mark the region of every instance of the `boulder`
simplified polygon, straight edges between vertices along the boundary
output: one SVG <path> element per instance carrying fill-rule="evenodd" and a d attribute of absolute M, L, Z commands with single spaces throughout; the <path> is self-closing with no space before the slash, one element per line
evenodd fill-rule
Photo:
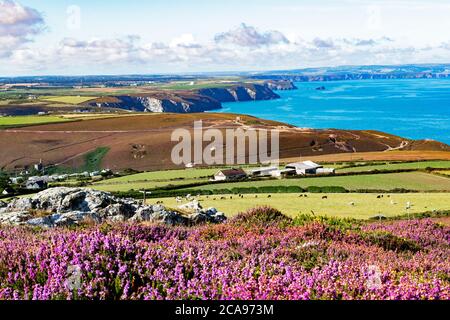
<path fill-rule="evenodd" d="M 160 223 L 165 224 L 171 226 L 188 226 L 192 224 L 189 218 L 182 215 L 176 212 L 168 211 L 164 210 L 162 211 L 154 212 L 150 217 L 149 222 L 156 223 Z"/>
<path fill-rule="evenodd" d="M 130 220 L 130 222 L 137 222 L 135 223 L 150 221 L 151 219 L 152 214 L 154 213 L 152 205 L 147 207 L 142 207 L 137 210 L 135 214 Z M 159 212 L 161 211 L 163 210 L 159 210 Z"/>
<path fill-rule="evenodd" d="M 193 201 L 183 205 L 179 206 L 178 209 L 191 212 L 197 212 L 203 209 L 200 203 L 196 200 Z"/>

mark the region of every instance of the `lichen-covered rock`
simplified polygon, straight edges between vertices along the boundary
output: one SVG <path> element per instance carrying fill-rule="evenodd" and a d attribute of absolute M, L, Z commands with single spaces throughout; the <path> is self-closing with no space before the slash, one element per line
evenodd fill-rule
<path fill-rule="evenodd" d="M 203 209 L 199 202 L 200 201 L 195 200 L 186 204 L 182 205 L 179 206 L 178 209 L 182 210 L 195 212 L 199 211 Z"/>
<path fill-rule="evenodd" d="M 123 199 L 117 198 L 108 193 L 84 188 L 53 188 L 41 192 L 31 198 L 22 198 L 13 200 L 5 207 L 0 209 L 0 224 L 25 225 L 37 226 L 46 228 L 78 225 L 89 220 L 96 223 L 101 223 L 106 221 L 116 223 L 125 222 L 138 223 L 142 222 L 161 223 L 173 226 L 188 226 L 205 223 L 223 223 L 226 219 L 223 214 L 219 214 L 215 208 L 203 209 L 199 202 L 195 201 L 185 206 L 192 214 L 187 216 L 175 211 L 167 210 L 163 205 L 145 206 L 132 199 Z M 40 213 L 40 217 L 33 216 L 35 212 Z M 43 213 L 47 213 L 46 217 Z"/>
<path fill-rule="evenodd" d="M 21 212 L 28 211 L 34 209 L 32 200 L 28 198 L 18 198 L 20 199 L 15 199 L 10 202 L 6 208 L 5 212 Z"/>
<path fill-rule="evenodd" d="M 27 211 L 23 212 L 9 212 L 1 213 L 0 211 L 0 224 L 7 225 L 18 225 L 23 223 L 27 221 L 32 218 L 32 215 Z"/>
<path fill-rule="evenodd" d="M 147 207 L 142 207 L 137 210 L 135 214 L 130 220 L 131 222 L 135 222 L 137 223 L 142 222 L 146 222 L 151 220 L 151 217 L 154 212 L 152 205 Z"/>

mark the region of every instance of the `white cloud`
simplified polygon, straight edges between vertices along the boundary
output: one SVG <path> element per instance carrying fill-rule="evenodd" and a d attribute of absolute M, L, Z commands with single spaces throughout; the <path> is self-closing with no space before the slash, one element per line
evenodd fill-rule
<path fill-rule="evenodd" d="M 215 41 L 220 44 L 221 43 L 225 43 L 232 44 L 244 47 L 257 47 L 274 45 L 282 43 L 286 44 L 290 42 L 285 35 L 278 31 L 273 31 L 259 32 L 255 27 L 249 26 L 244 23 L 243 22 L 240 26 L 232 30 L 219 34 L 215 36 Z"/>
<path fill-rule="evenodd" d="M 9 0 L 5 0 L 0 2 L 0 57 L 8 56 L 12 54 L 14 50 L 18 49 L 26 43 L 31 41 L 32 37 L 43 31 L 44 25 L 44 20 L 41 14 L 36 10 L 22 5 L 16 2 Z"/>
<path fill-rule="evenodd" d="M 71 74 L 72 66 L 76 65 L 79 73 L 140 73 L 174 71 L 180 72 L 193 71 L 238 70 L 258 70 L 345 65 L 418 63 L 423 62 L 448 62 L 450 54 L 450 42 L 441 43 L 431 46 L 412 46 L 387 37 L 359 38 L 323 38 L 317 37 L 310 40 L 294 39 L 293 35 L 288 38 L 280 31 L 260 31 L 243 23 L 239 28 L 212 36 L 210 41 L 197 42 L 193 34 L 183 34 L 167 42 L 145 42 L 140 37 L 132 35 L 106 39 L 102 38 L 85 39 L 65 38 L 52 47 L 33 49 L 22 46 L 15 48 L 7 58 L 8 64 L 0 64 L 0 71 L 9 65 L 15 66 L 15 72 L 27 73 L 29 72 Z M 15 42 L 14 38 L 3 36 L 2 40 Z M 23 70 L 16 70 L 20 64 Z"/>

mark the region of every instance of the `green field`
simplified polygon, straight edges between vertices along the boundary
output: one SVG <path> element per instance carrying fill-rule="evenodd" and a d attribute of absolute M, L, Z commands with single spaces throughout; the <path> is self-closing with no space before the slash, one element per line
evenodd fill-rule
<path fill-rule="evenodd" d="M 0 117 L 0 127 L 8 127 L 32 125 L 48 123 L 67 122 L 72 120 L 56 116 L 15 116 L 13 117 Z"/>
<path fill-rule="evenodd" d="M 249 181 L 241 182 L 210 185 L 193 188 L 195 190 L 231 189 L 237 187 L 248 188 L 253 187 L 276 186 L 298 186 L 304 188 L 312 186 L 322 187 L 333 186 L 345 187 L 348 190 L 360 190 L 364 189 L 377 190 L 382 190 L 405 189 L 423 191 L 450 191 L 450 179 L 441 176 L 419 172 L 410 172 L 406 173 L 377 174 L 369 175 L 342 176 L 328 177 L 323 177 L 277 180 Z"/>
<path fill-rule="evenodd" d="M 163 187 L 184 185 L 208 181 L 210 176 L 214 175 L 220 169 L 191 169 L 187 170 L 173 170 L 152 172 L 148 172 L 125 176 L 96 183 L 91 187 L 93 187 L 100 190 L 112 192 L 120 192 L 132 190 L 149 189 L 153 189 Z"/>
<path fill-rule="evenodd" d="M 125 176 L 108 180 L 108 184 L 118 184 L 138 182 L 161 181 L 166 181 L 178 179 L 191 179 L 208 177 L 213 175 L 219 171 L 219 169 L 190 169 L 188 170 L 173 170 L 152 172 L 148 172 Z"/>
<path fill-rule="evenodd" d="M 132 190 L 141 190 L 145 189 L 145 190 L 165 187 L 172 186 L 177 186 L 201 182 L 203 181 L 205 182 L 209 179 L 185 179 L 187 180 L 157 181 L 151 181 L 143 182 L 145 181 L 137 182 L 138 181 L 132 182 L 127 182 L 112 184 L 105 181 L 97 183 L 89 187 L 97 190 L 111 192 L 124 192 Z"/>
<path fill-rule="evenodd" d="M 384 194 L 382 199 L 378 199 L 376 194 L 307 194 L 307 198 L 299 197 L 299 194 L 273 194 L 270 199 L 267 195 L 244 195 L 243 199 L 233 195 L 199 197 L 200 202 L 204 208 L 214 207 L 223 212 L 228 216 L 232 216 L 238 213 L 257 206 L 268 205 L 278 209 L 284 213 L 293 217 L 301 213 L 306 214 L 311 214 L 340 217 L 349 217 L 359 219 L 368 219 L 378 215 L 383 215 L 387 217 L 402 215 L 407 213 L 406 208 L 407 203 L 410 202 L 412 206 L 409 212 L 410 214 L 421 213 L 437 210 L 450 210 L 450 195 L 447 193 L 420 193 L 418 194 Z M 161 200 L 167 207 L 175 208 L 179 205 L 174 198 L 166 198 L 164 199 L 151 199 L 148 203 L 155 203 Z M 322 199 L 325 195 L 329 199 Z M 350 205 L 353 201 L 354 205 Z M 224 197 L 227 199 L 220 199 Z"/>
<path fill-rule="evenodd" d="M 68 104 L 77 105 L 85 102 L 91 100 L 98 98 L 99 97 L 89 96 L 50 96 L 48 97 L 44 97 L 39 100 L 41 100 L 50 102 L 54 102 Z"/>
<path fill-rule="evenodd" d="M 365 172 L 377 170 L 406 170 L 410 169 L 421 170 L 428 168 L 440 168 L 438 169 L 446 168 L 450 168 L 450 161 L 421 161 L 423 162 L 399 163 L 393 163 L 381 164 L 362 166 L 355 166 L 357 167 L 338 169 L 337 172 L 340 173 Z"/>

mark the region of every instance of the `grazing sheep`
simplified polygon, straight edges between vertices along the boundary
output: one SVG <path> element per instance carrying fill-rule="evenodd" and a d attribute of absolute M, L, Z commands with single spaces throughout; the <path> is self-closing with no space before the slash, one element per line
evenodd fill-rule
<path fill-rule="evenodd" d="M 268 195 L 268 198 L 272 198 L 272 196 L 270 195 Z"/>
<path fill-rule="evenodd" d="M 355 206 L 355 202 L 350 202 L 350 206 Z"/>
<path fill-rule="evenodd" d="M 328 196 L 324 196 L 323 195 L 322 200 L 328 199 Z"/>

